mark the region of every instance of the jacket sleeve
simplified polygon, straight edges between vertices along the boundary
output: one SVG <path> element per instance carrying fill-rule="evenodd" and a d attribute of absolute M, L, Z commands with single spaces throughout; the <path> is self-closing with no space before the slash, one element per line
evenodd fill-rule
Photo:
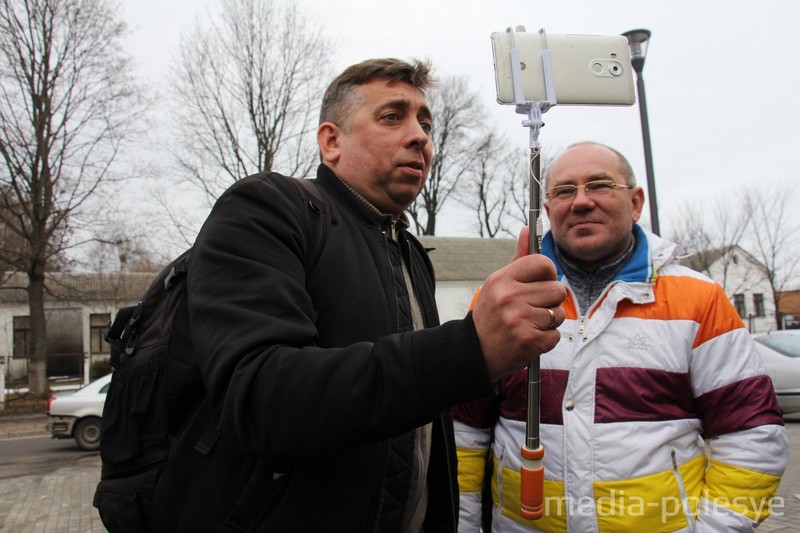
<path fill-rule="evenodd" d="M 494 425 L 496 421 L 493 415 L 495 411 L 496 397 L 490 397 L 453 407 L 454 427 L 458 461 L 458 483 L 460 494 L 459 533 L 480 533 L 482 522 L 482 504 L 483 492 L 486 486 L 487 464 L 491 467 L 492 456 L 491 447 Z"/>
<path fill-rule="evenodd" d="M 697 531 L 750 531 L 769 515 L 770 507 L 788 462 L 788 440 L 781 413 L 771 381 L 749 334 L 719 285 L 715 284 L 695 339 L 691 367 L 692 384 L 696 394 L 695 403 L 704 425 L 704 435 L 709 453 L 709 463 L 701 496 L 697 504 Z"/>
<path fill-rule="evenodd" d="M 326 452 L 353 450 L 368 443 L 398 435 L 429 422 L 450 406 L 486 394 L 490 387 L 471 317 L 421 331 L 392 334 L 334 347 L 318 345 L 317 313 L 339 313 L 339 320 L 348 320 L 347 292 L 365 290 L 360 286 L 328 288 L 333 293 L 344 295 L 337 310 L 319 309 L 308 290 L 303 257 L 307 249 L 303 218 L 305 206 L 292 184 L 261 175 L 241 180 L 219 198 L 196 240 L 188 276 L 188 297 L 191 325 L 202 373 L 222 431 L 233 438 L 245 453 L 287 459 L 319 454 L 323 443 Z M 341 263 L 323 264 L 324 252 L 316 269 L 340 269 Z M 371 261 L 367 250 L 360 261 Z M 350 253 L 361 252 L 356 243 Z"/>

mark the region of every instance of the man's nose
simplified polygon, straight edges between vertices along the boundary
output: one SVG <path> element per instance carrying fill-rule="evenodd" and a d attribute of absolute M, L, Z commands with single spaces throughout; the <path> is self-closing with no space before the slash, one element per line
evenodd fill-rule
<path fill-rule="evenodd" d="M 577 206 L 582 207 L 588 205 L 594 205 L 595 201 L 591 196 L 587 194 L 585 187 L 579 187 L 576 189 L 576 193 L 572 203 L 573 207 Z"/>
<path fill-rule="evenodd" d="M 430 139 L 427 132 L 419 122 L 415 122 L 411 129 L 412 130 L 410 135 L 411 143 L 420 147 L 423 147 L 430 142 Z"/>

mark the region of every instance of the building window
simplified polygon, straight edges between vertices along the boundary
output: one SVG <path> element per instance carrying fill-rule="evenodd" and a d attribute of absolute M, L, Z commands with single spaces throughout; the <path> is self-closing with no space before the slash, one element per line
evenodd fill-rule
<path fill-rule="evenodd" d="M 13 319 L 13 354 L 14 358 L 28 358 L 30 354 L 30 316 L 15 316 Z"/>
<path fill-rule="evenodd" d="M 734 305 L 738 314 L 741 318 L 745 318 L 746 316 L 745 295 L 740 293 L 738 294 L 734 294 Z"/>
<path fill-rule="evenodd" d="M 763 294 L 759 293 L 754 293 L 753 296 L 754 315 L 758 317 L 765 317 L 764 303 L 764 299 Z"/>
<path fill-rule="evenodd" d="M 105 334 L 111 314 L 105 313 L 99 314 L 90 314 L 90 352 L 93 354 L 101 354 L 110 352 L 109 344 L 105 340 Z"/>

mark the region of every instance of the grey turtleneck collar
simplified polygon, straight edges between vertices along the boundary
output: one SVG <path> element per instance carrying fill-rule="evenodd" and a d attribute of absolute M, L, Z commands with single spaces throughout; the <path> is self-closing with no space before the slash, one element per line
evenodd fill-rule
<path fill-rule="evenodd" d="M 585 314 L 592 303 L 596 301 L 608 285 L 631 258 L 635 249 L 636 239 L 634 234 L 624 254 L 612 263 L 601 266 L 591 273 L 582 269 L 569 259 L 557 245 L 554 247 L 556 258 L 570 284 L 572 290 L 576 297 L 581 315 Z"/>

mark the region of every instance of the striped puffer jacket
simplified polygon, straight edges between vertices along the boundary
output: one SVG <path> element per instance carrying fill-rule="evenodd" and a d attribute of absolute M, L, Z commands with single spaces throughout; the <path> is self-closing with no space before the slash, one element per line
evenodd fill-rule
<path fill-rule="evenodd" d="M 498 382 L 497 396 L 455 408 L 461 502 L 459 531 L 480 531 L 481 492 L 488 448 L 493 456 L 491 487 L 494 532 L 749 531 L 768 515 L 788 458 L 788 440 L 772 385 L 748 333 L 720 285 L 676 262 L 677 247 L 634 225 L 637 242 L 633 257 L 583 317 L 578 311 L 576 301 L 559 266 L 559 276 L 568 288 L 565 322 L 559 328 L 563 337 L 555 349 L 541 357 L 541 441 L 545 451 L 545 516 L 534 522 L 520 517 L 520 447 L 525 441 L 527 371 L 523 370 Z M 554 260 L 552 235 L 545 235 L 542 252 Z"/>

